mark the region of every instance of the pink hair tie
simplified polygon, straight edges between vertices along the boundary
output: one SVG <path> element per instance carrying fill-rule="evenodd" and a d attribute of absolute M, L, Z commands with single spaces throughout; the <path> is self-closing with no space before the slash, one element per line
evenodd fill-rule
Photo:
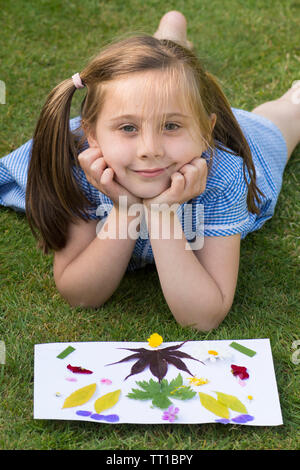
<path fill-rule="evenodd" d="M 80 76 L 80 75 L 81 74 L 77 73 L 73 75 L 72 78 L 74 84 L 77 89 L 84 88 L 85 86 L 82 82 Z"/>

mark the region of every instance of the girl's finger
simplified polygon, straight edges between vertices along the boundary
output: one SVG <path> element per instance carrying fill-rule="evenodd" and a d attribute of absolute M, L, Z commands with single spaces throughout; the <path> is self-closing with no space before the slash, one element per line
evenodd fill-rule
<path fill-rule="evenodd" d="M 191 162 L 191 163 L 195 165 L 196 166 L 201 170 L 199 171 L 206 171 L 207 169 L 207 162 L 205 158 L 201 157 L 198 157 Z"/>
<path fill-rule="evenodd" d="M 182 191 L 184 188 L 185 183 L 185 179 L 184 175 L 178 172 L 176 172 L 172 174 L 171 177 L 172 183 L 171 181 L 171 186 L 174 186 L 174 184 L 177 188 L 177 186 L 182 187 Z"/>
<path fill-rule="evenodd" d="M 188 163 L 181 167 L 179 171 L 183 171 L 184 172 L 189 169 L 196 168 L 197 168 L 200 170 L 207 168 L 207 164 L 205 159 L 201 157 L 196 157 Z"/>
<path fill-rule="evenodd" d="M 80 164 L 80 165 L 84 170 L 89 168 L 94 161 L 99 158 L 103 158 L 102 153 L 100 148 L 89 148 L 84 151 L 78 155 L 78 160 Z"/>
<path fill-rule="evenodd" d="M 100 181 L 101 185 L 106 186 L 110 184 L 111 184 L 112 181 L 114 176 L 114 170 L 111 168 L 106 168 L 103 172 L 100 178 Z"/>
<path fill-rule="evenodd" d="M 94 160 L 90 167 L 90 170 L 94 178 L 99 179 L 107 166 L 106 163 L 103 158 L 96 158 L 98 159 Z"/>

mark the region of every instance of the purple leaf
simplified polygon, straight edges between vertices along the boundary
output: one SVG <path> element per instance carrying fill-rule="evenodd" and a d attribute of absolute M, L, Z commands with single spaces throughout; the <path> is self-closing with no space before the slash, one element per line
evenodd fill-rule
<path fill-rule="evenodd" d="M 165 359 L 160 357 L 159 350 L 157 351 L 153 351 L 153 354 L 150 360 L 150 370 L 154 376 L 158 378 L 159 382 L 163 379 L 167 372 L 168 368 L 168 363 Z"/>
<path fill-rule="evenodd" d="M 119 361 L 113 363 L 107 364 L 105 365 L 107 366 L 114 365 L 120 363 L 126 362 L 131 360 L 133 359 L 137 359 L 141 357 L 142 356 L 138 353 L 131 355 L 126 357 Z"/>
<path fill-rule="evenodd" d="M 132 366 L 130 374 L 123 380 L 125 380 L 131 376 L 139 373 L 143 371 L 149 364 L 149 360 L 144 358 L 141 358 Z"/>
<path fill-rule="evenodd" d="M 203 363 L 201 364 L 205 365 L 204 362 L 201 361 L 195 358 L 194 358 L 188 354 L 181 351 L 170 351 L 172 352 L 167 352 L 168 357 L 171 356 L 175 357 L 191 359 Z M 164 354 L 163 355 L 164 357 Z"/>
<path fill-rule="evenodd" d="M 127 350 L 139 353 L 148 354 L 152 352 L 151 350 L 143 348 L 117 348 L 120 349 Z"/>
<path fill-rule="evenodd" d="M 174 365 L 177 369 L 182 370 L 186 372 L 192 376 L 194 376 L 188 369 L 184 363 L 181 359 L 173 357 L 169 355 L 167 358 L 168 363 Z"/>
<path fill-rule="evenodd" d="M 189 340 L 187 340 L 178 345 L 167 347 L 163 349 L 159 350 L 162 351 L 173 351 L 178 349 L 184 344 Z"/>

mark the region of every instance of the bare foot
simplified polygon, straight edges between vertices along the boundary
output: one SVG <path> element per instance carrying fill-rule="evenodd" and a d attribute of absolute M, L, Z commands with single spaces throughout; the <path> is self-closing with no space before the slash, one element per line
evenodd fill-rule
<path fill-rule="evenodd" d="M 187 40 L 187 35 L 186 31 L 187 27 L 187 23 L 184 15 L 179 12 L 174 10 L 168 12 L 161 18 L 159 26 L 157 30 L 153 36 L 158 39 L 166 39 L 171 40 L 189 49 L 194 48 L 191 42 Z"/>
<path fill-rule="evenodd" d="M 282 95 L 279 99 L 282 100 L 288 101 L 293 104 L 298 105 L 300 104 L 300 80 L 296 80 L 298 81 L 294 81 L 290 89 L 286 90 L 288 91 Z"/>

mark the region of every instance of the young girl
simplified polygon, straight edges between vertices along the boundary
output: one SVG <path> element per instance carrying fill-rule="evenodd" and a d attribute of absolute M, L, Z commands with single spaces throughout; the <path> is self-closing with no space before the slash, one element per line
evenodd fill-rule
<path fill-rule="evenodd" d="M 176 320 L 182 325 L 190 325 L 202 330 L 209 330 L 218 326 L 230 310 L 236 287 L 239 264 L 240 242 L 248 233 L 258 229 L 272 217 L 281 187 L 283 172 L 287 161 L 300 139 L 300 108 L 293 88 L 280 98 L 262 105 L 251 112 L 231 108 L 217 81 L 199 62 L 186 38 L 186 19 L 178 12 L 169 12 L 163 17 L 155 36 L 137 36 L 114 43 L 104 49 L 83 70 L 59 84 L 50 94 L 43 108 L 32 140 L 0 161 L 0 203 L 18 210 L 25 210 L 30 226 L 44 253 L 54 249 L 54 279 L 59 292 L 72 306 L 97 307 L 106 302 L 117 288 L 125 272 L 139 268 L 148 263 L 155 263 L 165 299 Z M 184 212 L 189 206 L 193 236 L 204 214 L 203 245 L 193 245 L 190 228 L 186 231 Z M 83 88 L 85 93 L 81 108 L 81 116 L 69 121 L 72 96 L 78 88 Z M 169 236 L 161 236 L 165 228 Z"/>

